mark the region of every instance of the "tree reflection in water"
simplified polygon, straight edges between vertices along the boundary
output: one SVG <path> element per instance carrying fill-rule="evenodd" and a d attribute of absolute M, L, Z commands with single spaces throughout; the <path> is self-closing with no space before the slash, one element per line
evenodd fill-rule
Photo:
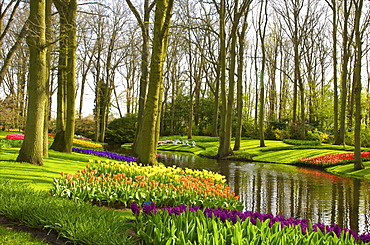
<path fill-rule="evenodd" d="M 251 163 L 224 161 L 220 161 L 192 156 L 171 154 L 158 154 L 158 160 L 169 166 L 176 165 L 183 168 L 204 169 L 220 173 L 226 176 L 230 187 L 237 195 L 241 195 L 241 200 L 244 204 L 245 210 L 249 210 L 262 213 L 271 213 L 274 215 L 281 214 L 287 217 L 303 218 L 310 219 L 313 223 L 334 224 L 338 224 L 343 227 L 352 229 L 360 233 L 370 233 L 370 182 L 357 179 L 347 178 L 334 175 L 318 170 L 285 165 L 260 163 Z"/>

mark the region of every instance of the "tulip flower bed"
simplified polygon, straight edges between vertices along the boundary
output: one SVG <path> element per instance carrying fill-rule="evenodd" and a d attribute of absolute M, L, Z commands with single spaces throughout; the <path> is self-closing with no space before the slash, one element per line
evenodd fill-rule
<path fill-rule="evenodd" d="M 174 207 L 165 207 L 162 209 L 158 209 L 155 203 L 145 203 L 141 209 L 136 203 L 132 203 L 131 208 L 136 218 L 136 222 L 132 225 L 134 230 L 146 244 L 177 244 L 311 244 L 364 244 L 370 242 L 370 235 L 366 234 L 359 235 L 348 229 L 344 229 L 337 225 L 325 225 L 318 223 L 312 225 L 308 219 L 302 219 L 286 218 L 281 215 L 274 216 L 271 214 L 261 214 L 257 212 L 232 210 L 219 208 L 215 208 L 188 207 L 184 205 L 178 205 Z"/>
<path fill-rule="evenodd" d="M 76 148 L 72 148 L 72 151 L 75 152 L 79 153 L 95 155 L 96 156 L 100 156 L 115 160 L 129 162 L 136 162 L 137 159 L 133 157 L 126 155 L 116 154 L 118 153 L 99 151 L 86 149 Z"/>
<path fill-rule="evenodd" d="M 24 135 L 22 134 L 8 134 L 7 136 L 6 134 L 6 139 L 13 140 L 24 140 Z"/>
<path fill-rule="evenodd" d="M 74 138 L 73 140 L 73 144 L 81 147 L 88 148 L 102 148 L 102 145 L 98 143 L 91 142 L 79 139 Z"/>
<path fill-rule="evenodd" d="M 159 206 L 172 206 L 184 203 L 187 205 L 207 207 L 219 207 L 241 209 L 243 205 L 238 200 L 240 196 L 235 196 L 234 192 L 230 191 L 230 187 L 224 184 L 224 177 L 218 174 L 207 171 L 185 170 L 177 167 L 151 166 L 141 166 L 133 162 L 120 164 L 107 162 L 105 163 L 100 163 L 96 166 L 91 167 L 87 165 L 85 169 L 75 174 L 67 174 L 61 173 L 60 178 L 54 180 L 54 187 L 51 191 L 52 195 L 78 200 L 86 201 L 101 205 L 107 205 L 113 207 L 130 207 L 132 202 L 142 203 L 145 201 L 153 201 Z"/>
<path fill-rule="evenodd" d="M 303 158 L 298 160 L 293 164 L 297 165 L 301 165 L 306 166 L 323 168 L 335 166 L 335 165 L 346 164 L 352 162 L 353 162 L 354 157 L 354 153 L 352 152 L 348 152 L 350 153 L 335 153 L 317 156 L 307 158 Z M 370 159 L 370 152 L 361 152 L 361 157 L 366 160 Z"/>
<path fill-rule="evenodd" d="M 92 139 L 79 135 L 75 135 L 74 138 L 74 139 L 78 139 L 92 141 Z"/>

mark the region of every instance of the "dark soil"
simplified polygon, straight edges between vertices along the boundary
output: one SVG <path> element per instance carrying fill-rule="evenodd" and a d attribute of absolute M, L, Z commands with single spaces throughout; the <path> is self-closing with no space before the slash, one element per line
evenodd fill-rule
<path fill-rule="evenodd" d="M 45 230 L 32 228 L 19 224 L 19 222 L 17 222 L 9 218 L 4 216 L 0 216 L 0 225 L 5 226 L 14 230 L 26 232 L 31 233 L 32 235 L 40 240 L 42 240 L 49 244 L 54 245 L 73 244 L 73 242 L 71 242 L 67 239 L 60 237 L 58 239 L 58 235 L 55 231 L 51 231 L 44 229 Z"/>

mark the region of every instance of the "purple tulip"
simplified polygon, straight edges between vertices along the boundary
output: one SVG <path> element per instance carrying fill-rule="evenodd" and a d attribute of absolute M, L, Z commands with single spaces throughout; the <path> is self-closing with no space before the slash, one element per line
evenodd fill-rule
<path fill-rule="evenodd" d="M 131 204 L 131 209 L 134 215 L 138 216 L 140 214 L 140 210 L 138 204 L 134 202 Z"/>
<path fill-rule="evenodd" d="M 137 160 L 138 159 L 131 156 L 125 155 L 123 155 L 111 152 L 98 151 L 86 149 L 76 148 L 72 148 L 72 151 L 75 152 L 79 153 L 88 154 L 104 157 L 120 161 L 129 162 L 136 162 Z"/>
<path fill-rule="evenodd" d="M 300 226 L 303 234 L 307 233 L 310 222 L 308 219 L 296 219 L 292 217 L 287 218 L 280 214 L 275 216 L 271 213 L 267 214 L 262 214 L 257 212 L 247 211 L 243 212 L 236 210 L 230 210 L 219 207 L 215 209 L 207 207 L 203 209 L 197 206 L 195 207 L 186 207 L 184 204 L 173 207 L 164 207 L 163 210 L 167 211 L 171 215 L 178 215 L 186 211 L 195 212 L 199 210 L 203 210 L 204 215 L 209 218 L 214 218 L 216 217 L 220 219 L 220 221 L 224 222 L 228 220 L 235 224 L 238 221 L 242 222 L 249 218 L 249 222 L 256 226 L 257 219 L 263 222 L 270 219 L 269 226 L 272 227 L 278 221 L 283 229 L 284 226 Z M 348 232 L 353 236 L 356 241 L 360 240 L 365 243 L 370 242 L 370 234 L 365 234 L 359 235 L 355 232 L 349 229 L 341 228 L 338 224 L 326 225 L 320 223 L 316 223 L 312 225 L 313 231 L 317 232 L 319 230 L 324 233 L 328 233 L 332 232 L 338 236 L 339 238 L 342 232 Z M 158 211 L 156 207 L 155 203 L 151 203 L 150 206 L 143 207 L 143 212 L 150 215 Z"/>

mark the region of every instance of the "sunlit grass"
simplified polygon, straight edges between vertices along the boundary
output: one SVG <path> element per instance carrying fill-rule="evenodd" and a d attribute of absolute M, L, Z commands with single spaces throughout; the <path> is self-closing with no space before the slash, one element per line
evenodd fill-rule
<path fill-rule="evenodd" d="M 28 245 L 45 245 L 49 243 L 42 241 L 41 241 L 35 238 L 29 233 L 20 231 L 16 231 L 10 228 L 2 226 L 0 226 L 0 244 L 3 245 L 13 245 L 17 244 Z"/>
<path fill-rule="evenodd" d="M 17 148 L 4 148 L 0 150 L 0 166 L 1 170 L 0 177 L 16 181 L 27 183 L 37 190 L 50 190 L 52 187 L 53 177 L 59 177 L 60 172 L 70 173 L 74 173 L 78 170 L 83 169 L 89 161 L 89 159 L 102 160 L 107 160 L 105 158 L 75 153 L 63 153 L 50 150 L 48 158 L 44 158 L 44 167 L 37 166 L 27 163 L 23 163 L 15 162 L 19 149 Z"/>
<path fill-rule="evenodd" d="M 327 171 L 331 173 L 343 176 L 351 177 L 355 178 L 366 179 L 370 180 L 370 161 L 365 161 L 367 162 L 363 162 L 365 169 L 359 170 L 354 170 L 354 165 L 353 163 L 349 164 L 336 166 L 332 167 L 326 168 L 326 172 Z"/>

